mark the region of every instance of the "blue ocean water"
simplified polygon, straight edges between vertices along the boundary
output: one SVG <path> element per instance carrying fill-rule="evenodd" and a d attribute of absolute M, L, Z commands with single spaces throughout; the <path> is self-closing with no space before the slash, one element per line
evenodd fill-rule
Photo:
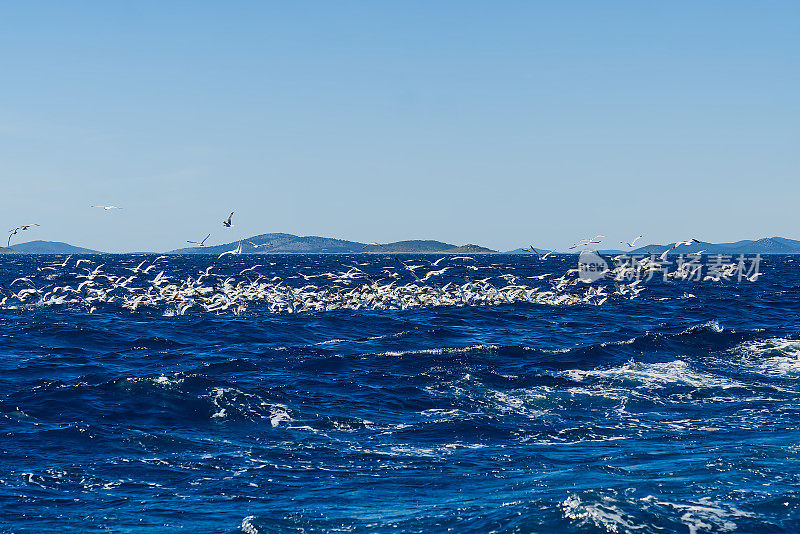
<path fill-rule="evenodd" d="M 207 310 L 170 301 L 123 308 L 125 289 L 109 291 L 94 303 L 8 299 L 0 308 L 0 532 L 244 532 L 248 534 L 271 532 L 798 532 L 800 525 L 800 278 L 794 258 L 770 255 L 762 264 L 758 281 L 649 281 L 637 299 L 610 298 L 602 303 L 472 302 L 467 304 L 383 309 L 353 306 L 325 310 L 271 309 L 255 300 L 244 309 Z M 341 293 L 387 275 L 411 277 L 389 256 L 182 256 L 163 259 L 146 275 L 134 270 L 157 260 L 154 256 L 133 255 L 72 258 L 57 256 L 0 257 L 0 280 L 6 292 L 84 283 L 92 272 L 139 277 L 142 289 L 163 270 L 162 280 L 186 280 L 215 264 L 206 285 L 216 287 L 258 275 L 284 287 L 335 285 Z M 437 287 L 478 279 L 499 288 L 513 284 L 547 284 L 539 277 L 574 267 L 575 256 L 553 256 L 542 262 L 531 256 L 476 256 L 435 277 Z M 437 269 L 430 257 L 402 257 L 419 275 Z"/>

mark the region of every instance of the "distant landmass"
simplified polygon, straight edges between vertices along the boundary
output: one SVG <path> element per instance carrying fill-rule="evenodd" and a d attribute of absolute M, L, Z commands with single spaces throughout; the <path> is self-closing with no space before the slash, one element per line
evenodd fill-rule
<path fill-rule="evenodd" d="M 267 233 L 219 245 L 175 249 L 169 253 L 178 254 L 220 254 L 237 248 L 241 242 L 242 252 L 247 254 L 258 253 L 354 253 L 465 254 L 499 253 L 494 250 L 479 245 L 469 244 L 460 246 L 436 240 L 408 240 L 378 245 L 318 236 L 300 236 L 282 233 Z M 755 240 L 744 240 L 727 243 L 699 242 L 672 248 L 673 244 L 652 244 L 629 250 L 599 250 L 601 254 L 660 254 L 670 249 L 674 254 L 698 253 L 735 255 L 740 254 L 800 254 L 800 241 L 781 237 L 772 237 Z M 33 241 L 0 248 L 0 254 L 98 254 L 102 252 L 61 242 L 43 241 Z M 520 248 L 504 252 L 504 254 L 533 254 L 528 250 Z M 542 254 L 547 253 L 548 249 L 536 249 Z M 569 252 L 578 253 L 578 249 Z"/>
<path fill-rule="evenodd" d="M 409 252 L 418 253 L 439 253 L 456 248 L 456 245 L 433 240 L 407 240 L 383 244 L 381 246 L 375 245 L 366 245 L 358 244 L 361 248 L 360 252 L 377 253 L 405 253 Z"/>
<path fill-rule="evenodd" d="M 96 254 L 100 252 L 76 246 L 61 242 L 43 241 L 40 240 L 12 245 L 10 249 L 15 252 L 29 254 Z"/>
<path fill-rule="evenodd" d="M 800 241 L 779 237 L 771 237 L 754 240 L 744 240 L 728 243 L 720 243 L 716 244 L 707 242 L 694 243 L 690 245 L 680 245 L 671 252 L 677 254 L 685 254 L 702 252 L 708 254 L 800 254 Z M 672 248 L 674 244 L 658 245 L 653 244 L 635 249 L 627 252 L 633 254 L 660 254 Z"/>
<path fill-rule="evenodd" d="M 473 244 L 467 244 L 442 251 L 443 253 L 462 254 L 475 254 L 494 253 L 499 252 L 488 248 Z"/>
<path fill-rule="evenodd" d="M 504 252 L 504 254 L 532 254 L 531 248 L 519 248 Z M 536 248 L 537 252 L 541 254 L 545 254 L 552 251 L 548 249 L 540 248 Z"/>
<path fill-rule="evenodd" d="M 255 253 L 408 253 L 414 254 L 435 253 L 497 253 L 493 250 L 473 244 L 460 246 L 433 240 L 407 240 L 377 245 L 317 236 L 299 236 L 281 233 L 270 233 L 255 236 L 219 245 L 183 248 L 170 251 L 175 254 L 218 254 L 235 249 L 241 242 L 242 253 L 248 254 Z"/>
<path fill-rule="evenodd" d="M 772 237 L 755 240 L 744 240 L 727 243 L 713 243 L 701 241 L 690 245 L 681 245 L 673 249 L 674 243 L 664 244 L 652 244 L 633 249 L 624 250 L 618 249 L 601 249 L 597 251 L 602 254 L 660 254 L 668 250 L 677 255 L 694 253 L 735 255 L 740 254 L 800 254 L 800 241 L 779 237 Z M 518 248 L 504 253 L 506 254 L 531 254 L 529 249 Z M 578 248 L 567 252 L 577 254 L 582 250 Z M 536 249 L 541 253 L 547 253 L 546 249 Z"/>

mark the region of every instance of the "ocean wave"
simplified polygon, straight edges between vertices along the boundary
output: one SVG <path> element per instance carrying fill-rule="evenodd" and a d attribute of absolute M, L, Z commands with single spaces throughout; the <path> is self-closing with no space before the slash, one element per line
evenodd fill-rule
<path fill-rule="evenodd" d="M 748 341 L 738 346 L 730 352 L 744 358 L 748 362 L 756 365 L 763 373 L 788 377 L 795 377 L 800 378 L 800 340 L 781 338 L 770 338 L 760 340 Z"/>
<path fill-rule="evenodd" d="M 227 387 L 213 387 L 205 397 L 211 401 L 214 411 L 210 418 L 215 419 L 267 419 L 274 428 L 282 423 L 293 421 L 289 408 L 282 404 L 268 403 L 256 394 L 247 393 L 235 388 Z"/>
<path fill-rule="evenodd" d="M 237 316 L 222 297 L 257 289 L 242 273 L 255 259 L 226 257 L 201 283 L 208 259 L 177 257 L 157 261 L 151 275 L 125 282 L 141 259 L 105 257 L 104 275 L 133 289 L 134 299 L 152 289 L 135 310 L 120 307 L 131 295 L 119 287 L 103 296 L 110 283 L 99 275 L 79 290 L 92 274 L 79 269 L 63 278 L 34 283 L 52 305 L 30 305 L 38 296 L 27 292 L 0 309 L 0 522 L 15 532 L 61 530 L 76 532 L 188 530 L 234 532 L 654 532 L 795 532 L 800 516 L 798 431 L 800 274 L 788 268 L 758 284 L 651 282 L 640 298 L 560 306 L 521 302 L 478 305 L 481 298 L 523 297 L 522 287 L 507 287 L 511 275 L 549 291 L 548 275 L 575 266 L 569 257 L 545 267 L 532 257 L 477 257 L 469 279 L 478 288 L 476 305 L 418 306 L 410 287 L 384 296 L 409 296 L 411 307 L 383 310 L 373 298 L 392 280 L 379 281 L 389 260 L 358 259 L 363 276 L 353 269 L 353 257 L 277 257 L 261 273 L 272 298 L 284 299 L 273 311 L 254 300 Z M 282 308 L 303 292 L 312 301 L 322 287 L 351 303 L 327 312 Z M 45 258 L 24 257 L 0 265 L 0 279 L 4 284 L 51 261 Z M 213 312 L 194 304 L 171 317 L 161 316 L 166 309 L 181 311 L 179 289 L 193 286 L 208 293 Z M 425 283 L 432 300 L 445 285 L 457 293 L 467 280 L 453 269 Z M 66 286 L 88 302 L 58 303 L 62 292 L 51 285 Z M 394 259 L 399 286 L 418 283 Z M 588 285 L 564 288 L 579 295 Z M 329 272 L 343 281 L 316 277 Z"/>
<path fill-rule="evenodd" d="M 582 382 L 593 379 L 620 386 L 652 389 L 679 386 L 687 386 L 693 388 L 716 389 L 724 389 L 736 388 L 747 389 L 747 385 L 737 380 L 694 369 L 690 363 L 682 360 L 675 360 L 670 362 L 648 363 L 631 361 L 621 366 L 607 369 L 593 369 L 589 370 L 575 369 L 564 372 L 565 376 L 577 382 Z"/>
<path fill-rule="evenodd" d="M 565 518 L 579 526 L 590 525 L 608 533 L 651 533 L 684 530 L 691 534 L 731 532 L 737 529 L 737 520 L 752 517 L 751 513 L 744 512 L 732 504 L 715 501 L 708 497 L 688 502 L 674 502 L 652 496 L 638 497 L 630 491 L 591 491 L 571 495 L 559 504 Z"/>

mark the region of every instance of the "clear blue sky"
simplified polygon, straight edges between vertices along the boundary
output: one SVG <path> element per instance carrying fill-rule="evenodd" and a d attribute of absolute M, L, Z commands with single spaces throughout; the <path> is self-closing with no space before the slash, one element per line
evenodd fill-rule
<path fill-rule="evenodd" d="M 19 238 L 63 241 L 107 251 L 170 250 L 211 232 L 213 244 L 271 231 L 369 241 L 434 238 L 459 244 L 473 242 L 504 250 L 529 244 L 562 249 L 578 238 L 603 233 L 609 246 L 642 233 L 649 243 L 694 236 L 714 242 L 778 235 L 800 239 L 800 1 L 544 2 L 284 2 L 81 2 L 6 2 L 0 8 L 0 218 L 7 228 L 34 221 L 42 224 Z M 92 204 L 117 204 L 125 209 L 114 213 L 88 208 Z M 233 209 L 235 227 L 226 231 L 220 221 Z"/>

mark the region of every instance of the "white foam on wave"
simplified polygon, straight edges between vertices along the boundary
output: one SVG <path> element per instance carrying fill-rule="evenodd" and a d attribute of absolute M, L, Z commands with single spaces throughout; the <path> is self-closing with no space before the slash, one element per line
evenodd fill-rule
<path fill-rule="evenodd" d="M 708 497 L 683 503 L 664 500 L 650 495 L 640 498 L 626 498 L 615 492 L 611 495 L 599 495 L 590 492 L 582 496 L 573 493 L 559 505 L 565 518 L 577 521 L 581 527 L 591 524 L 610 533 L 656 532 L 669 531 L 664 524 L 665 520 L 673 524 L 683 524 L 689 534 L 698 534 L 708 532 L 730 532 L 737 529 L 736 519 L 754 515 L 739 509 L 732 504 L 715 501 Z"/>
<path fill-rule="evenodd" d="M 757 368 L 766 374 L 785 376 L 797 375 L 800 379 L 800 340 L 793 340 L 782 338 L 772 338 L 764 340 L 746 342 L 734 348 L 732 352 L 744 357 L 748 364 L 755 364 Z"/>
<path fill-rule="evenodd" d="M 430 355 L 438 355 L 460 353 L 466 353 L 490 351 L 495 351 L 500 348 L 498 345 L 491 345 L 479 344 L 466 347 L 456 348 L 448 348 L 448 347 L 429 349 L 423 349 L 404 351 L 389 351 L 377 354 L 377 356 L 393 356 Z"/>
<path fill-rule="evenodd" d="M 640 387 L 651 388 L 662 388 L 678 385 L 683 385 L 698 388 L 719 388 L 724 389 L 742 387 L 747 387 L 742 383 L 732 379 L 696 370 L 688 363 L 682 360 L 676 360 L 668 362 L 646 363 L 630 361 L 621 366 L 605 369 L 592 369 L 588 370 L 578 369 L 568 370 L 563 373 L 572 380 L 581 382 L 593 379 L 599 379 L 622 384 L 630 382 L 636 383 Z"/>
<path fill-rule="evenodd" d="M 548 393 L 551 388 L 538 388 L 534 389 L 519 389 L 506 392 L 495 390 L 488 391 L 487 399 L 491 404 L 493 410 L 501 413 L 522 415 L 534 419 L 538 419 L 548 414 L 549 410 L 545 408 L 540 408 L 536 405 L 548 399 Z"/>
<path fill-rule="evenodd" d="M 602 496 L 597 502 L 584 502 L 580 496 L 573 494 L 559 504 L 565 518 L 578 521 L 582 525 L 591 524 L 608 532 L 629 532 L 644 529 L 645 525 L 637 524 L 634 518 L 624 512 L 618 505 L 617 500 L 607 496 Z"/>
<path fill-rule="evenodd" d="M 312 346 L 318 346 L 330 344 L 346 343 L 350 340 L 334 338 L 336 339 L 332 339 L 312 344 Z"/>
<path fill-rule="evenodd" d="M 151 384 L 166 389 L 170 389 L 178 387 L 184 383 L 184 379 L 176 376 L 169 377 L 164 375 L 156 377 L 138 377 L 124 378 L 119 382 L 123 384 L 141 384 L 139 383 Z"/>
<path fill-rule="evenodd" d="M 69 472 L 63 469 L 48 468 L 38 472 L 23 472 L 19 473 L 25 484 L 48 490 L 63 490 L 69 488 L 79 488 L 86 491 L 105 490 L 112 490 L 131 480 L 129 479 L 124 479 L 111 480 L 100 477 L 90 473 L 76 471 L 74 472 Z"/>
<path fill-rule="evenodd" d="M 224 419 L 235 413 L 247 419 L 253 420 L 258 419 L 268 419 L 273 427 L 277 427 L 283 422 L 289 422 L 293 421 L 288 407 L 282 404 L 273 404 L 265 401 L 257 395 L 244 392 L 238 389 L 229 387 L 213 387 L 206 396 L 210 399 L 215 411 L 210 417 L 214 419 Z"/>
<path fill-rule="evenodd" d="M 717 501 L 713 501 L 708 497 L 704 497 L 698 500 L 687 503 L 677 503 L 661 500 L 653 496 L 647 496 L 641 501 L 673 510 L 680 514 L 680 521 L 688 527 L 689 534 L 697 534 L 703 532 L 728 532 L 738 529 L 733 519 L 740 517 L 751 517 L 754 515 L 743 511 L 730 504 L 724 504 Z"/>
<path fill-rule="evenodd" d="M 705 323 L 695 325 L 688 328 L 681 332 L 681 334 L 686 334 L 696 332 L 702 330 L 706 330 L 718 333 L 722 333 L 725 329 L 717 320 L 713 320 Z"/>
<path fill-rule="evenodd" d="M 241 525 L 241 531 L 245 534 L 259 534 L 260 531 L 258 529 L 253 523 L 256 517 L 251 515 L 243 518 Z"/>

